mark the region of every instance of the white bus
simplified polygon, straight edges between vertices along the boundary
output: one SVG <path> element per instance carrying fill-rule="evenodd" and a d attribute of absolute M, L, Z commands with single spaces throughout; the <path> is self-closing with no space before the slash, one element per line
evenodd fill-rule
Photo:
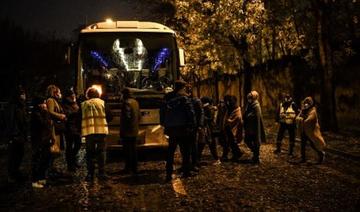
<path fill-rule="evenodd" d="M 88 87 L 93 86 L 100 90 L 104 99 L 112 110 L 114 117 L 113 121 L 109 125 L 110 135 L 107 135 L 108 149 L 115 148 L 121 148 L 121 141 L 119 135 L 121 91 L 125 86 L 131 89 L 140 106 L 141 112 L 140 130 L 138 138 L 138 146 L 143 147 L 167 147 L 167 139 L 160 124 L 160 107 L 163 101 L 163 97 L 165 93 L 173 89 L 174 81 L 179 78 L 179 67 L 184 65 L 184 52 L 177 45 L 175 32 L 162 24 L 151 22 L 127 21 L 114 21 L 108 20 L 106 21 L 92 24 L 81 30 L 79 37 L 77 53 L 76 78 L 76 84 L 75 89 L 78 94 L 83 94 Z"/>

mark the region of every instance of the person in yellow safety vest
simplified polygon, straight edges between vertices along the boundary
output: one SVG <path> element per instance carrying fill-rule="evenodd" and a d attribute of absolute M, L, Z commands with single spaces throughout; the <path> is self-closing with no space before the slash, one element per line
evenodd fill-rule
<path fill-rule="evenodd" d="M 292 98 L 289 94 L 284 94 L 283 101 L 281 102 L 277 111 L 276 118 L 276 122 L 280 123 L 278 134 L 277 136 L 276 149 L 273 153 L 277 154 L 281 153 L 281 144 L 284 137 L 284 134 L 287 129 L 289 136 L 289 147 L 288 154 L 289 156 L 293 156 L 293 151 L 295 143 L 295 136 L 296 124 L 295 119 L 298 113 L 298 108 Z"/>
<path fill-rule="evenodd" d="M 86 138 L 86 154 L 87 170 L 88 172 L 86 178 L 87 181 L 94 181 L 95 164 L 95 160 L 97 159 L 98 169 L 98 178 L 101 180 L 106 180 L 107 178 L 104 168 L 105 166 L 105 138 L 108 133 L 108 122 L 111 121 L 112 117 L 110 110 L 108 110 L 105 104 L 104 100 L 100 99 L 100 94 L 95 88 L 91 87 L 86 90 L 86 96 L 87 100 L 81 103 L 82 118 L 81 125 L 81 135 Z"/>

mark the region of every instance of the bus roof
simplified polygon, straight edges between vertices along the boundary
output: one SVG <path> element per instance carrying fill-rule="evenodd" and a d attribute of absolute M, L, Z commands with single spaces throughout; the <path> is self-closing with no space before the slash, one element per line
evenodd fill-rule
<path fill-rule="evenodd" d="M 152 22 L 129 21 L 128 21 L 107 21 L 103 22 L 100 22 L 92 24 L 81 30 L 80 33 L 106 32 L 151 32 L 166 33 L 170 33 L 175 34 L 175 32 L 171 29 L 170 28 L 158 23 Z"/>

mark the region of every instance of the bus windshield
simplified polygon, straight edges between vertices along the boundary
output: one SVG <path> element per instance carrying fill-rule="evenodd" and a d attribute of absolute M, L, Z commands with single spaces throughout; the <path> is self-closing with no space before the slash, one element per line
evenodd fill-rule
<path fill-rule="evenodd" d="M 146 89 L 161 92 L 171 88 L 176 75 L 176 45 L 174 35 L 169 33 L 131 32 L 103 32 L 99 33 L 87 33 L 81 34 L 80 39 L 79 61 L 80 68 L 79 73 L 83 86 L 88 87 L 94 84 L 98 84 L 102 86 L 102 90 L 109 95 L 118 95 L 121 90 L 126 87 L 141 89 Z"/>

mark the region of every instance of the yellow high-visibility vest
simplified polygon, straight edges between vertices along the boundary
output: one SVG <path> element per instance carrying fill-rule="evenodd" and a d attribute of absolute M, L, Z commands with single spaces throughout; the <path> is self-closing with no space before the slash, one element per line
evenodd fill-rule
<path fill-rule="evenodd" d="M 82 127 L 81 132 L 82 136 L 85 136 L 93 134 L 108 134 L 108 125 L 106 120 L 105 105 L 104 101 L 99 98 L 92 98 L 81 103 L 82 115 L 82 121 L 81 123 Z"/>
<path fill-rule="evenodd" d="M 288 124 L 293 124 L 295 120 L 296 116 L 296 113 L 293 108 L 291 104 L 289 107 L 285 110 L 287 111 L 285 111 L 283 106 L 281 102 L 280 107 L 280 122 Z"/>

